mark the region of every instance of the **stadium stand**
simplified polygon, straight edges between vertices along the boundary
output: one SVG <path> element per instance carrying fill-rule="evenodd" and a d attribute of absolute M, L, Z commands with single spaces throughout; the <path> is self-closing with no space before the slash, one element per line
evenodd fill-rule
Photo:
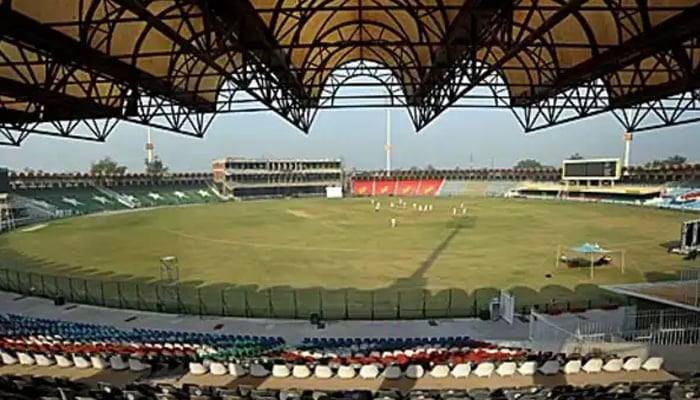
<path fill-rule="evenodd" d="M 493 197 L 500 197 L 504 196 L 512 189 L 516 186 L 517 182 L 509 181 L 491 181 L 485 190 L 485 195 Z"/>
<path fill-rule="evenodd" d="M 700 181 L 689 181 L 687 182 L 676 182 L 667 184 L 660 197 L 648 200 L 644 204 L 648 206 L 687 211 L 700 211 Z"/>
<path fill-rule="evenodd" d="M 464 180 L 452 180 L 446 179 L 439 194 L 441 196 L 462 196 L 465 194 L 468 181 Z"/>
<path fill-rule="evenodd" d="M 213 375 L 243 376 L 305 379 L 313 376 L 320 379 L 351 379 L 359 376 L 362 380 L 407 378 L 418 379 L 427 376 L 437 379 L 498 376 L 569 375 L 599 373 L 618 373 L 640 371 L 655 372 L 661 370 L 664 360 L 659 357 L 618 357 L 613 354 L 601 355 L 558 354 L 505 347 L 464 337 L 403 338 L 395 337 L 321 338 L 305 338 L 299 345 L 287 344 L 281 337 L 273 337 L 141 329 L 124 330 L 109 326 L 30 317 L 3 313 L 0 317 L 0 361 L 3 366 L 34 367 L 54 367 L 80 370 L 84 369 L 140 372 L 184 369 L 192 376 Z"/>
<path fill-rule="evenodd" d="M 211 186 L 211 174 L 176 174 L 156 177 L 143 174 L 130 174 L 119 176 L 93 176 L 77 174 L 17 174 L 11 176 L 11 185 L 10 200 L 18 216 L 17 223 L 21 225 L 74 215 L 79 215 L 139 208 L 217 202 L 223 199 Z"/>
<path fill-rule="evenodd" d="M 473 197 L 482 197 L 486 195 L 487 190 L 490 185 L 490 181 L 472 181 L 467 183 L 466 189 L 463 195 Z"/>
<path fill-rule="evenodd" d="M 180 386 L 164 383 L 137 382 L 120 387 L 107 384 L 93 385 L 81 382 L 73 382 L 63 379 L 9 376 L 0 378 L 0 393 L 7 398 L 22 400 L 45 398 L 72 398 L 112 400 L 121 399 L 139 399 L 148 400 L 179 399 L 236 400 L 241 399 L 260 400 L 283 399 L 297 400 L 324 399 L 341 399 L 364 400 L 378 399 L 397 400 L 420 400 L 424 399 L 447 400 L 531 399 L 535 400 L 554 399 L 569 399 L 574 400 L 594 398 L 679 400 L 697 398 L 699 382 L 697 378 L 678 381 L 619 383 L 607 385 L 585 385 L 581 386 L 566 384 L 552 386 L 534 385 L 524 387 L 498 388 L 472 388 L 460 390 L 442 389 L 415 389 L 407 391 L 385 388 L 374 390 L 347 390 L 328 388 L 311 390 L 264 388 L 247 385 L 220 387 L 207 385 L 187 384 Z"/>
<path fill-rule="evenodd" d="M 380 179 L 362 180 L 352 180 L 351 187 L 353 195 L 358 196 L 395 196 L 400 197 L 423 196 L 435 196 L 440 195 L 445 179 L 430 179 L 402 180 L 379 178 Z"/>

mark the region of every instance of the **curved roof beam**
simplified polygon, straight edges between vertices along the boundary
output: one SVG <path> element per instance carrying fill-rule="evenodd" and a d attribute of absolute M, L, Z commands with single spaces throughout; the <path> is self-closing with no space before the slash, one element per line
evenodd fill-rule
<path fill-rule="evenodd" d="M 119 81 L 132 88 L 138 86 L 142 87 L 150 94 L 169 98 L 186 107 L 199 111 L 209 111 L 213 109 L 211 103 L 190 93 L 174 88 L 164 80 L 147 73 L 76 40 L 64 33 L 49 27 L 34 19 L 14 10 L 11 3 L 5 2 L 0 13 L 0 35 L 6 35 L 49 53 L 53 59 L 60 63 L 68 65 L 78 65 Z"/>
<path fill-rule="evenodd" d="M 290 61 L 278 51 L 279 45 L 274 37 L 248 1 L 214 0 L 189 0 L 196 4 L 216 21 L 214 26 L 220 36 L 233 35 L 235 39 L 240 45 L 242 51 L 250 52 L 272 72 L 279 82 L 299 99 L 308 99 L 308 93 L 302 84 L 296 72 L 290 68 Z"/>
<path fill-rule="evenodd" d="M 243 87 L 247 84 L 235 76 L 225 68 L 217 63 L 213 55 L 195 45 L 189 40 L 181 36 L 175 29 L 152 13 L 142 4 L 143 0 L 113 0 L 133 13 L 167 38 L 174 44 L 181 49 L 191 54 L 209 66 L 224 77 L 230 80 L 239 86 Z M 295 117 L 286 109 L 282 109 L 274 106 L 273 102 L 268 99 L 264 98 L 259 94 L 253 91 L 248 91 L 249 94 L 257 100 L 264 104 L 293 125 L 305 131 L 309 129 L 307 122 Z"/>
<path fill-rule="evenodd" d="M 513 106 L 527 106 L 538 102 L 562 92 L 576 87 L 585 82 L 599 78 L 632 64 L 636 63 L 663 49 L 671 49 L 686 39 L 700 35 L 700 26 L 697 22 L 700 17 L 700 4 L 696 4 L 672 17 L 636 35 L 613 48 L 563 71 L 559 75 L 555 80 L 544 85 L 538 85 L 528 92 L 516 97 L 513 102 Z"/>

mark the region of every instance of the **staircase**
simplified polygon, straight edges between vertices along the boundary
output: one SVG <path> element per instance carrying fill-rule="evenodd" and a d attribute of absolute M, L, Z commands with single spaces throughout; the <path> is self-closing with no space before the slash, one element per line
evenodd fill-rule
<path fill-rule="evenodd" d="M 19 195 L 13 193 L 10 199 L 12 208 L 19 208 L 27 210 L 29 214 L 29 220 L 38 221 L 57 218 L 67 216 L 72 214 L 73 211 L 61 209 L 53 205 L 46 202 L 37 200 Z"/>
<path fill-rule="evenodd" d="M 131 209 L 135 208 L 139 208 L 141 206 L 139 200 L 133 200 L 126 196 L 108 188 L 94 184 L 92 185 L 97 191 L 106 196 L 115 200 L 126 207 Z"/>
<path fill-rule="evenodd" d="M 229 200 L 234 196 L 226 196 L 219 192 L 216 186 L 213 182 L 209 181 L 208 183 L 207 181 L 207 186 L 211 192 L 212 192 L 220 199 L 224 201 Z M 226 187 L 230 189 L 231 191 L 232 189 L 233 188 Z"/>
<path fill-rule="evenodd" d="M 461 180 L 449 180 L 445 179 L 443 183 L 438 196 L 464 196 L 465 192 L 467 181 Z"/>

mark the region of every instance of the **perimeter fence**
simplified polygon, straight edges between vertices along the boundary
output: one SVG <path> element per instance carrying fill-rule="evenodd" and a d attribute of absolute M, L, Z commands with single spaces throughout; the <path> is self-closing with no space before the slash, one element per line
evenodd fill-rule
<path fill-rule="evenodd" d="M 0 290 L 51 299 L 62 299 L 66 302 L 115 308 L 182 314 L 260 318 L 276 318 L 307 319 L 313 314 L 332 320 L 373 320 L 451 318 L 477 317 L 489 318 L 492 301 L 499 298 L 500 292 L 495 288 L 481 289 L 469 293 L 459 289 L 447 289 L 436 292 L 420 288 L 410 289 L 387 288 L 374 290 L 309 288 L 305 289 L 281 288 L 260 289 L 252 287 L 222 285 L 200 286 L 181 284 L 168 285 L 157 282 L 138 282 L 91 279 L 42 274 L 11 269 L 0 269 Z M 610 306 L 613 299 L 603 297 L 572 302 L 566 302 L 556 307 L 562 310 L 578 308 L 597 308 Z M 539 305 L 518 298 L 512 309 L 526 313 L 532 306 L 546 312 L 554 305 L 550 304 Z M 512 312 L 508 318 L 515 318 Z"/>

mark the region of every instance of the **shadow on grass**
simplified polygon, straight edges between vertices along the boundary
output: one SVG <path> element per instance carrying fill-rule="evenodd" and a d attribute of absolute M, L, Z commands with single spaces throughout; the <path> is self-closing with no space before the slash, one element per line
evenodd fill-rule
<path fill-rule="evenodd" d="M 192 280 L 181 282 L 176 286 L 165 285 L 156 280 L 76 265 L 59 264 L 47 259 L 30 257 L 8 248 L 0 235 L 0 290 L 51 298 L 62 295 L 69 302 L 113 307 L 185 314 L 308 319 L 311 314 L 317 313 L 327 319 L 409 319 L 474 317 L 488 312 L 490 301 L 499 295 L 500 288 L 484 287 L 469 292 L 459 288 L 446 289 L 435 292 L 427 290 L 426 274 L 458 234 L 468 234 L 475 221 L 454 222 L 449 234 L 438 243 L 411 275 L 397 279 L 386 287 L 373 290 L 364 290 L 356 288 L 328 289 L 320 287 L 296 288 L 285 286 L 262 288 L 256 285 L 235 285 Z M 551 307 L 566 309 L 599 307 L 612 303 L 622 304 L 625 300 L 601 289 L 597 285 L 584 283 L 572 289 L 558 285 L 547 285 L 538 290 L 523 285 L 510 288 L 516 300 L 516 311 L 526 313 L 530 307 L 546 310 Z M 644 277 L 649 281 L 679 279 L 675 271 L 648 272 Z M 12 265 L 16 269 L 1 269 Z"/>

